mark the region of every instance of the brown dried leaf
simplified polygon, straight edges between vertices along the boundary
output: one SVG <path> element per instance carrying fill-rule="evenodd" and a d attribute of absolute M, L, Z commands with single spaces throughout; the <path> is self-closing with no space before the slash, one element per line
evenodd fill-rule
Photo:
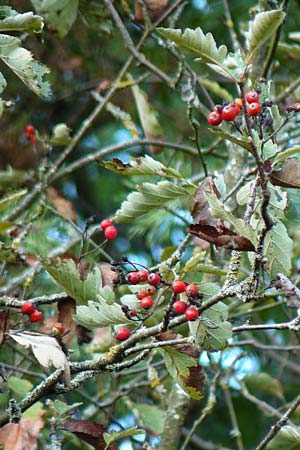
<path fill-rule="evenodd" d="M 0 311 L 0 346 L 1 346 L 4 340 L 4 335 L 10 328 L 10 317 L 7 311 Z"/>
<path fill-rule="evenodd" d="M 49 187 L 47 193 L 48 200 L 51 202 L 61 216 L 65 219 L 74 222 L 76 222 L 77 219 L 75 211 L 72 202 L 63 197 L 55 188 L 51 187 Z"/>
<path fill-rule="evenodd" d="M 100 263 L 99 262 L 98 266 L 101 272 L 103 287 L 106 286 L 108 286 L 113 289 L 114 287 L 113 281 L 118 276 L 116 272 L 112 271 L 112 267 L 111 264 L 104 262 Z"/>
<path fill-rule="evenodd" d="M 67 298 L 59 300 L 58 305 L 59 314 L 58 317 L 58 322 L 61 322 L 65 328 L 66 334 L 63 338 L 63 342 L 68 346 L 72 345 L 74 338 L 76 334 L 76 325 L 73 318 L 76 311 L 76 304 L 75 300 L 68 296 Z"/>
<path fill-rule="evenodd" d="M 223 247 L 232 250 L 251 251 L 255 251 L 255 248 L 251 241 L 244 237 L 238 235 L 234 232 L 225 227 L 220 221 L 217 227 L 204 224 L 191 224 L 188 229 L 188 232 L 218 247 Z"/>
<path fill-rule="evenodd" d="M 207 225 L 211 225 L 215 226 L 219 223 L 223 223 L 221 219 L 217 219 L 211 216 L 210 208 L 209 207 L 209 203 L 207 199 L 206 194 L 210 194 L 214 195 L 219 199 L 221 196 L 212 178 L 213 177 L 207 177 L 199 186 L 196 191 L 195 196 L 194 194 L 195 203 L 194 207 L 192 211 L 192 216 L 196 222 L 203 223 Z"/>
<path fill-rule="evenodd" d="M 4 450 L 38 450 L 38 441 L 39 433 L 45 422 L 40 418 L 33 420 L 22 418 L 19 424 L 10 423 L 6 425 L 0 429 L 0 444 L 4 446 Z"/>
<path fill-rule="evenodd" d="M 287 160 L 279 170 L 273 170 L 269 176 L 269 180 L 273 185 L 278 186 L 289 188 L 293 188 L 300 189 L 300 163 L 296 158 L 292 158 Z"/>
<path fill-rule="evenodd" d="M 86 442 L 91 445 L 98 450 L 104 450 L 106 447 L 106 444 L 103 435 L 108 430 L 104 426 L 95 422 L 88 421 L 82 420 L 70 420 L 65 422 L 63 426 L 65 430 L 73 433 L 80 439 Z M 112 444 L 107 447 L 110 450 L 117 450 L 116 444 Z"/>
<path fill-rule="evenodd" d="M 147 9 L 150 19 L 155 21 L 156 20 L 161 16 L 168 6 L 169 2 L 169 0 L 144 0 L 144 3 Z M 136 0 L 135 3 L 135 19 L 138 23 L 143 24 L 144 22 L 144 18 L 142 8 L 138 1 Z"/>

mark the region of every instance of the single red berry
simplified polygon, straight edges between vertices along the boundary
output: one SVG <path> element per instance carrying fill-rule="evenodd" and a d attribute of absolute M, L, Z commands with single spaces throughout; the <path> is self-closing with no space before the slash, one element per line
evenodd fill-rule
<path fill-rule="evenodd" d="M 135 272 L 131 272 L 127 274 L 127 281 L 131 284 L 138 284 L 139 282 L 138 272 L 137 271 Z"/>
<path fill-rule="evenodd" d="M 247 102 L 247 103 L 251 104 L 252 103 L 258 103 L 259 101 L 259 93 L 254 90 L 252 90 L 248 92 L 245 97 Z"/>
<path fill-rule="evenodd" d="M 300 103 L 296 103 L 292 105 L 292 107 L 295 112 L 299 112 L 300 110 Z"/>
<path fill-rule="evenodd" d="M 11 231 L 10 234 L 11 237 L 15 238 L 19 236 L 19 230 L 17 229 L 15 229 Z"/>
<path fill-rule="evenodd" d="M 118 231 L 116 227 L 112 225 L 110 226 L 109 226 L 104 230 L 104 234 L 106 238 L 106 239 L 110 240 L 114 240 L 117 236 L 118 235 Z"/>
<path fill-rule="evenodd" d="M 194 308 L 192 307 L 188 307 L 185 312 L 185 316 L 188 321 L 192 321 L 196 320 L 199 316 L 199 315 L 198 311 Z"/>
<path fill-rule="evenodd" d="M 159 274 L 153 272 L 148 275 L 148 279 L 147 280 L 150 285 L 154 286 L 158 285 L 161 281 L 161 278 Z"/>
<path fill-rule="evenodd" d="M 30 313 L 30 321 L 33 322 L 37 322 L 41 321 L 43 317 L 43 313 L 40 311 L 39 310 L 35 310 L 31 315 Z"/>
<path fill-rule="evenodd" d="M 222 121 L 222 114 L 217 110 L 212 112 L 208 115 L 207 120 L 210 125 L 215 126 L 219 125 Z"/>
<path fill-rule="evenodd" d="M 140 304 L 143 309 L 150 309 L 153 305 L 153 300 L 151 296 L 147 296 L 142 299 Z"/>
<path fill-rule="evenodd" d="M 35 310 L 36 312 L 36 309 L 34 305 L 30 302 L 26 302 L 22 305 L 21 312 L 22 314 L 26 314 L 31 315 Z"/>
<path fill-rule="evenodd" d="M 60 335 L 64 333 L 65 331 L 65 329 L 62 323 L 60 322 L 55 322 L 52 327 L 52 333 L 55 335 Z"/>
<path fill-rule="evenodd" d="M 194 298 L 198 297 L 199 293 L 198 288 L 195 284 L 188 284 L 186 288 L 186 293 L 187 297 L 191 297 Z"/>
<path fill-rule="evenodd" d="M 238 106 L 234 104 L 229 104 L 224 107 L 222 111 L 222 119 L 226 121 L 233 121 L 238 114 L 240 110 Z"/>
<path fill-rule="evenodd" d="M 138 273 L 139 281 L 142 282 L 147 281 L 149 273 L 147 270 L 140 270 L 136 273 Z"/>
<path fill-rule="evenodd" d="M 156 289 L 155 286 L 150 286 L 145 290 L 147 290 L 147 294 L 152 296 L 156 293 Z"/>
<path fill-rule="evenodd" d="M 178 294 L 184 292 L 185 292 L 186 288 L 186 283 L 180 280 L 175 280 L 172 285 L 172 289 L 174 294 Z"/>
<path fill-rule="evenodd" d="M 34 143 L 38 142 L 37 141 L 37 137 L 35 135 L 31 135 L 29 140 Z"/>
<path fill-rule="evenodd" d="M 257 103 L 252 103 L 248 105 L 247 110 L 248 114 L 251 116 L 258 116 L 256 115 L 260 114 L 262 108 L 261 104 Z"/>
<path fill-rule="evenodd" d="M 100 226 L 102 230 L 104 230 L 110 226 L 112 226 L 112 222 L 108 219 L 105 219 L 101 221 Z"/>
<path fill-rule="evenodd" d="M 184 314 L 187 308 L 187 304 L 183 301 L 176 301 L 173 305 L 173 310 L 174 314 L 179 315 Z"/>
<path fill-rule="evenodd" d="M 34 134 L 35 132 L 35 127 L 32 125 L 27 125 L 25 128 L 26 133 L 30 134 Z"/>
<path fill-rule="evenodd" d="M 128 339 L 130 337 L 131 333 L 131 332 L 128 328 L 124 327 L 125 328 L 119 328 L 116 333 L 116 339 L 120 341 L 124 341 Z"/>
<path fill-rule="evenodd" d="M 142 300 L 143 298 L 148 296 L 149 294 L 148 290 L 144 289 L 143 289 L 138 292 L 136 294 L 137 299 Z"/>
<path fill-rule="evenodd" d="M 136 309 L 132 309 L 129 313 L 130 317 L 133 317 L 137 316 L 137 310 Z"/>

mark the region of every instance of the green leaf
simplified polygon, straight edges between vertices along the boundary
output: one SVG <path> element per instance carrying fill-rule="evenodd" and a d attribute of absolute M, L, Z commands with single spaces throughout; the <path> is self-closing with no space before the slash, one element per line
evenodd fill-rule
<path fill-rule="evenodd" d="M 70 404 L 66 404 L 65 402 L 59 400 L 55 400 L 53 401 L 49 399 L 47 401 L 47 405 L 48 405 L 51 412 L 55 417 L 65 418 L 69 418 L 71 414 L 69 413 L 74 413 L 74 410 L 78 409 L 84 403 L 80 402 Z"/>
<path fill-rule="evenodd" d="M 274 160 L 275 165 L 276 164 L 284 160 L 293 155 L 298 154 L 300 153 L 300 148 L 299 146 L 295 146 L 293 147 L 288 149 L 283 152 L 279 153 Z"/>
<path fill-rule="evenodd" d="M 199 78 L 199 82 L 206 87 L 206 89 L 214 94 L 218 97 L 225 100 L 232 101 L 233 99 L 232 95 L 223 87 L 217 82 L 210 79 L 204 78 Z"/>
<path fill-rule="evenodd" d="M 180 47 L 193 53 L 205 63 L 210 63 L 215 70 L 214 65 L 221 67 L 225 76 L 232 78 L 232 74 L 227 70 L 226 66 L 222 64 L 227 56 L 227 49 L 225 45 L 217 46 L 213 36 L 211 33 L 204 34 L 204 33 L 200 27 L 194 29 L 186 28 L 183 33 L 181 29 L 158 28 L 157 31 L 164 37 L 171 40 Z"/>
<path fill-rule="evenodd" d="M 222 276 L 222 275 L 226 275 L 227 272 L 215 266 L 204 264 L 199 263 L 199 261 L 203 260 L 205 253 L 206 252 L 201 252 L 191 257 L 186 263 L 182 270 L 182 275 L 183 277 L 186 273 L 193 272 L 198 272 L 214 274 Z"/>
<path fill-rule="evenodd" d="M 0 6 L 0 31 L 20 31 L 30 33 L 41 33 L 43 29 L 43 20 L 41 16 L 35 15 L 31 12 L 19 13 L 14 10 L 9 6 Z"/>
<path fill-rule="evenodd" d="M 23 190 L 16 191 L 3 197 L 0 201 L 0 212 L 8 208 L 8 207 L 12 207 L 20 198 L 27 194 L 27 189 L 21 189 Z M 0 178 L 1 176 L 1 171 L 0 173 Z"/>
<path fill-rule="evenodd" d="M 68 144 L 71 140 L 70 132 L 71 130 L 67 125 L 63 123 L 58 123 L 60 124 L 55 125 L 52 131 L 52 136 L 50 140 L 50 144 L 54 146 L 63 146 Z"/>
<path fill-rule="evenodd" d="M 300 450 L 300 427 L 287 425 L 282 427 L 272 440 L 266 445 L 266 450 Z"/>
<path fill-rule="evenodd" d="M 145 431 L 136 427 L 132 427 L 132 428 L 125 429 L 121 431 L 113 431 L 109 433 L 104 433 L 103 436 L 105 441 L 107 445 L 104 450 L 108 449 L 109 445 L 117 440 L 122 439 L 133 436 L 143 434 L 145 434 Z"/>
<path fill-rule="evenodd" d="M 23 184 L 30 179 L 32 179 L 32 175 L 33 173 L 32 171 L 18 170 L 10 167 L 6 170 L 2 171 L 0 171 L 0 189 L 8 190 L 6 189 L 9 187 L 15 187 Z"/>
<path fill-rule="evenodd" d="M 44 17 L 47 24 L 50 29 L 56 31 L 61 38 L 65 36 L 68 32 L 76 19 L 77 15 L 79 0 L 31 0 L 34 7 L 36 11 Z"/>
<path fill-rule="evenodd" d="M 108 35 L 112 34 L 113 28 L 113 24 L 110 13 L 105 5 L 95 1 L 87 0 L 80 0 L 79 5 L 79 10 L 83 21 L 86 26 L 92 30 L 100 35 Z"/>
<path fill-rule="evenodd" d="M 88 328 L 94 328 L 110 326 L 122 324 L 132 324 L 132 320 L 130 320 L 126 317 L 119 304 L 115 302 L 111 304 L 111 296 L 107 297 L 108 288 L 112 294 L 113 292 L 107 285 L 106 288 L 101 290 L 99 295 L 97 295 L 97 301 L 89 301 L 87 306 L 77 306 L 77 312 L 74 318 L 78 323 Z"/>
<path fill-rule="evenodd" d="M 293 44 L 289 44 L 284 42 L 279 42 L 277 49 L 277 53 L 284 56 L 284 57 L 289 56 L 293 58 L 291 59 L 300 59 L 300 45 Z"/>
<path fill-rule="evenodd" d="M 7 381 L 8 387 L 16 394 L 22 398 L 23 398 L 32 390 L 34 386 L 33 385 L 30 381 L 13 376 L 10 376 Z"/>
<path fill-rule="evenodd" d="M 226 210 L 223 204 L 216 196 L 207 194 L 207 198 L 210 206 L 211 214 L 215 217 L 221 218 L 221 219 L 225 220 L 231 224 L 235 232 L 241 236 L 245 237 L 250 240 L 255 247 L 257 242 L 257 238 L 255 230 L 248 224 L 242 219 L 235 217 L 230 211 Z"/>
<path fill-rule="evenodd" d="M 277 144 L 275 144 L 270 140 L 266 142 L 263 148 L 263 155 L 265 160 L 266 160 L 272 157 L 278 152 L 278 148 Z"/>
<path fill-rule="evenodd" d="M 209 351 L 214 351 L 223 350 L 227 345 L 227 341 L 232 335 L 232 328 L 230 323 L 226 320 L 228 316 L 228 306 L 221 302 L 218 302 L 217 304 L 211 307 L 202 314 L 199 321 L 193 322 L 189 322 L 189 326 L 191 333 L 195 338 L 198 345 L 203 349 Z"/>
<path fill-rule="evenodd" d="M 54 259 L 44 259 L 43 266 L 57 283 L 61 287 L 65 290 L 65 292 L 73 298 L 79 303 L 87 303 L 88 300 L 94 300 L 101 291 L 102 285 L 101 270 L 96 266 L 90 272 L 85 275 L 82 275 L 72 259 L 63 260 L 59 258 Z"/>
<path fill-rule="evenodd" d="M 139 192 L 133 192 L 129 194 L 126 201 L 123 202 L 120 209 L 116 213 L 115 219 L 119 223 L 126 223 L 150 211 L 155 207 L 159 207 L 173 200 L 176 200 L 180 197 L 187 197 L 195 192 L 195 188 L 189 185 L 180 186 L 168 181 L 163 181 L 156 184 L 144 183 L 137 188 Z"/>
<path fill-rule="evenodd" d="M 283 21 L 286 15 L 283 11 L 279 10 L 273 10 L 271 11 L 266 11 L 256 14 L 254 20 L 250 22 L 249 26 L 249 30 L 247 34 L 247 47 L 249 51 L 249 55 L 248 60 L 251 60 L 255 51 L 273 34 Z"/>
<path fill-rule="evenodd" d="M 266 236 L 265 242 L 264 253 L 267 259 L 267 263 L 266 268 L 272 279 L 275 279 L 278 273 L 282 273 L 287 276 L 290 274 L 291 269 L 291 265 L 293 246 L 293 241 L 288 235 L 286 228 L 282 222 L 279 222 L 273 226 Z"/>
<path fill-rule="evenodd" d="M 43 407 L 44 407 L 43 403 L 42 402 L 38 402 L 34 404 L 24 412 L 22 413 L 22 417 L 26 419 L 34 421 L 35 420 L 39 419 L 42 415 L 44 411 Z"/>
<path fill-rule="evenodd" d="M 134 159 L 128 163 L 124 163 L 116 157 L 111 161 L 105 161 L 101 164 L 107 169 L 122 175 L 129 176 L 135 175 L 158 176 L 170 177 L 174 178 L 183 179 L 183 176 L 179 172 L 174 169 L 166 167 L 158 161 L 147 155 L 146 156 Z"/>
<path fill-rule="evenodd" d="M 150 103 L 147 94 L 137 85 L 133 85 L 131 89 L 132 89 L 133 94 L 144 133 L 147 138 L 150 139 L 163 140 L 163 132 L 160 125 L 158 115 Z M 159 153 L 162 151 L 162 147 L 151 146 L 152 153 Z"/>
<path fill-rule="evenodd" d="M 3 34 L 0 34 L 0 58 L 30 89 L 38 95 L 46 97 L 50 94 L 50 88 L 49 83 L 43 80 L 45 74 L 49 73 L 49 69 L 35 60 L 32 56 L 31 52 L 20 46 L 22 41 L 16 37 Z"/>
<path fill-rule="evenodd" d="M 269 374 L 265 373 L 256 373 L 245 376 L 243 380 L 250 391 L 257 391 L 275 396 L 284 401 L 283 389 L 281 384 L 279 380 L 270 376 Z"/>
<path fill-rule="evenodd" d="M 236 137 L 232 134 L 230 134 L 220 129 L 210 128 L 208 128 L 209 131 L 224 139 L 234 143 L 243 148 L 251 152 L 251 146 L 249 142 L 245 139 L 245 140 L 240 139 Z"/>
<path fill-rule="evenodd" d="M 0 71 L 0 93 L 2 93 L 6 87 L 7 85 L 7 83 L 2 73 Z"/>
<path fill-rule="evenodd" d="M 143 403 L 138 404 L 130 401 L 130 405 L 133 413 L 140 422 L 143 427 L 157 434 L 161 434 L 163 431 L 163 426 L 165 418 L 165 412 L 159 407 L 150 405 Z"/>

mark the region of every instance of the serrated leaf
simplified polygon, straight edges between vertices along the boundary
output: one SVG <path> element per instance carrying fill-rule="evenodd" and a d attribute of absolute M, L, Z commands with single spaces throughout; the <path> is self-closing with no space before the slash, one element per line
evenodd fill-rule
<path fill-rule="evenodd" d="M 214 128 L 208 128 L 209 131 L 215 134 L 223 139 L 228 140 L 247 150 L 251 152 L 251 146 L 249 142 L 246 139 L 244 140 L 238 138 L 233 135 L 219 129 L 218 130 Z"/>
<path fill-rule="evenodd" d="M 18 378 L 20 377 L 10 376 L 7 381 L 8 386 L 13 392 L 17 394 L 22 398 L 23 398 L 32 390 L 34 386 L 33 385 L 30 381 L 23 379 Z"/>
<path fill-rule="evenodd" d="M 266 236 L 265 242 L 264 253 L 267 259 L 266 268 L 272 279 L 276 278 L 278 273 L 282 273 L 287 276 L 290 274 L 291 269 L 291 265 L 293 246 L 293 240 L 289 236 L 287 232 L 286 228 L 282 222 L 279 222 L 273 226 Z"/>
<path fill-rule="evenodd" d="M 43 29 L 43 21 L 42 17 L 33 14 L 33 12 L 19 13 L 11 8 L 10 6 L 0 6 L 0 31 L 20 31 L 30 33 L 41 33 Z"/>
<path fill-rule="evenodd" d="M 209 351 L 217 351 L 226 348 L 228 339 L 232 336 L 232 329 L 231 324 L 227 321 L 228 313 L 228 306 L 221 302 L 218 302 L 217 304 L 211 307 L 202 314 L 199 320 L 195 322 L 189 322 L 189 326 L 191 333 L 195 338 L 198 345 L 203 349 Z"/>
<path fill-rule="evenodd" d="M 133 85 L 131 89 L 133 93 L 139 116 L 145 136 L 149 139 L 163 140 L 164 136 L 159 121 L 158 114 L 150 103 L 149 99 L 146 93 L 137 85 Z M 153 154 L 160 153 L 163 149 L 162 147 L 150 146 Z"/>
<path fill-rule="evenodd" d="M 226 75 L 225 76 L 232 78 L 231 74 L 222 63 L 223 63 L 227 55 L 227 49 L 225 45 L 217 46 L 213 36 L 211 33 L 205 34 L 199 26 L 198 28 L 194 29 L 186 28 L 183 33 L 181 29 L 158 28 L 157 31 L 164 37 L 171 40 L 180 47 L 194 54 L 204 62 L 221 67 Z"/>
<path fill-rule="evenodd" d="M 284 399 L 283 390 L 282 386 L 279 380 L 270 376 L 269 374 L 265 373 L 252 373 L 254 374 L 246 375 L 243 380 L 250 391 L 257 391 L 275 396 L 282 400 Z"/>
<path fill-rule="evenodd" d="M 136 175 L 159 176 L 170 177 L 174 178 L 183 179 L 183 176 L 179 172 L 172 168 L 168 168 L 158 161 L 147 155 L 146 156 L 134 159 L 128 163 L 124 163 L 116 157 L 111 161 L 104 161 L 102 164 L 104 167 L 116 173 L 123 175 L 129 176 Z"/>
<path fill-rule="evenodd" d="M 236 232 L 241 236 L 245 237 L 251 241 L 254 246 L 255 246 L 257 242 L 257 238 L 255 230 L 248 224 L 242 219 L 235 217 L 230 211 L 226 210 L 222 202 L 214 196 L 207 194 L 207 198 L 209 203 L 212 215 L 216 217 L 220 218 L 230 223 Z"/>
<path fill-rule="evenodd" d="M 162 206 L 171 201 L 176 200 L 180 197 L 185 197 L 194 193 L 195 189 L 189 185 L 180 186 L 168 181 L 163 181 L 156 184 L 144 183 L 137 188 L 139 192 L 133 192 L 129 194 L 126 201 L 123 202 L 120 209 L 116 213 L 115 219 L 119 223 L 126 223 L 150 211 L 155 207 Z"/>
<path fill-rule="evenodd" d="M 266 450 L 300 450 L 300 427 L 287 425 L 282 427 L 272 440 L 266 445 Z"/>
<path fill-rule="evenodd" d="M 47 24 L 50 29 L 57 31 L 59 37 L 64 37 L 68 32 L 76 19 L 77 15 L 79 0 L 31 0 L 32 3 L 36 11 L 44 17 Z"/>
<path fill-rule="evenodd" d="M 3 197 L 0 201 L 0 212 L 4 210 L 8 207 L 10 207 L 14 205 L 17 201 L 25 195 L 28 193 L 27 189 L 21 189 L 23 190 L 16 191 Z"/>
<path fill-rule="evenodd" d="M 35 60 L 30 52 L 21 46 L 21 40 L 16 37 L 3 34 L 0 34 L 0 58 L 30 89 L 38 95 L 46 97 L 50 94 L 50 87 L 48 82 L 42 78 L 49 72 L 49 69 Z"/>
<path fill-rule="evenodd" d="M 120 305 L 117 303 L 109 304 L 104 296 L 98 295 L 97 297 L 97 301 L 89 301 L 87 306 L 81 306 L 77 307 L 77 312 L 74 318 L 76 322 L 88 328 L 94 328 L 110 326 L 129 323 L 132 324 L 132 321 L 128 319 L 122 310 Z"/>
<path fill-rule="evenodd" d="M 61 287 L 65 290 L 65 292 L 73 298 L 79 303 L 87 303 L 88 300 L 94 300 L 100 292 L 102 287 L 102 278 L 100 269 L 96 265 L 84 278 L 72 259 L 63 260 L 59 258 L 54 259 L 44 259 L 43 266 L 57 283 Z"/>
<path fill-rule="evenodd" d="M 109 433 L 104 433 L 103 436 L 105 441 L 107 445 L 104 450 L 108 449 L 109 444 L 110 444 L 115 441 L 120 439 L 124 439 L 124 438 L 142 434 L 145 434 L 145 431 L 136 427 L 130 427 L 132 428 L 125 429 L 121 431 L 113 431 Z"/>
<path fill-rule="evenodd" d="M 52 136 L 50 140 L 50 144 L 54 146 L 63 146 L 68 144 L 71 140 L 70 131 L 72 130 L 64 123 L 60 123 L 56 125 L 55 125 L 52 131 Z"/>
<path fill-rule="evenodd" d="M 286 15 L 282 10 L 274 10 L 270 11 L 266 11 L 256 14 L 254 20 L 250 22 L 249 26 L 249 30 L 247 34 L 247 47 L 249 51 L 249 55 L 248 59 L 251 60 L 255 51 L 273 34 L 283 21 Z"/>
<path fill-rule="evenodd" d="M 144 403 L 135 403 L 130 400 L 130 405 L 132 409 L 132 412 L 140 422 L 144 428 L 148 429 L 157 434 L 161 434 L 163 430 L 163 426 L 165 417 L 165 413 L 160 407 L 156 406 L 149 405 Z"/>
<path fill-rule="evenodd" d="M 41 365 L 47 368 L 52 365 L 56 368 L 63 368 L 67 367 L 68 363 L 66 356 L 58 342 L 54 337 L 38 333 L 30 332 L 20 332 L 12 330 L 7 334 L 19 344 L 26 348 L 31 347 L 32 350 L 36 358 Z"/>

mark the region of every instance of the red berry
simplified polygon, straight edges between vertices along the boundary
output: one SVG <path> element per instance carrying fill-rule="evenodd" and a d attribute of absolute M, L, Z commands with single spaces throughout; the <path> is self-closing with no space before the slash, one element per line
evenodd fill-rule
<path fill-rule="evenodd" d="M 37 141 L 37 137 L 35 135 L 31 135 L 29 139 L 31 142 L 36 143 Z"/>
<path fill-rule="evenodd" d="M 19 230 L 17 229 L 15 229 L 11 231 L 10 234 L 11 237 L 15 238 L 19 236 Z"/>
<path fill-rule="evenodd" d="M 112 226 L 112 222 L 108 219 L 105 219 L 101 221 L 100 226 L 102 230 L 104 230 L 110 226 Z"/>
<path fill-rule="evenodd" d="M 52 333 L 55 335 L 60 335 L 64 333 L 65 331 L 65 329 L 62 323 L 60 322 L 55 322 L 52 327 Z"/>
<path fill-rule="evenodd" d="M 30 302 L 26 302 L 22 305 L 21 312 L 22 314 L 26 314 L 30 315 L 36 311 L 36 309 L 34 305 Z"/>
<path fill-rule="evenodd" d="M 138 284 L 139 282 L 138 272 L 137 271 L 135 272 L 131 272 L 127 274 L 127 281 L 131 284 Z"/>
<path fill-rule="evenodd" d="M 130 317 L 133 317 L 137 316 L 137 310 L 136 309 L 132 309 L 129 313 Z"/>
<path fill-rule="evenodd" d="M 152 296 L 156 293 L 156 289 L 155 286 L 150 286 L 145 290 L 147 290 L 147 294 Z"/>
<path fill-rule="evenodd" d="M 110 240 L 114 240 L 117 236 L 118 235 L 118 231 L 116 227 L 112 225 L 110 226 L 109 226 L 104 230 L 104 234 L 106 238 L 106 239 Z"/>
<path fill-rule="evenodd" d="M 259 94 L 254 90 L 252 90 L 248 92 L 245 97 L 247 102 L 247 103 L 251 104 L 252 103 L 257 103 L 259 100 Z"/>
<path fill-rule="evenodd" d="M 295 112 L 299 112 L 300 110 L 300 103 L 296 103 L 292 105 L 292 107 Z"/>
<path fill-rule="evenodd" d="M 261 104 L 257 103 L 252 103 L 248 105 L 247 110 L 248 114 L 251 116 L 256 116 L 260 113 L 262 108 Z"/>
<path fill-rule="evenodd" d="M 185 312 L 185 316 L 188 321 L 192 321 L 196 320 L 199 316 L 199 315 L 198 311 L 194 308 L 192 307 L 188 307 Z"/>
<path fill-rule="evenodd" d="M 184 314 L 187 308 L 187 304 L 183 301 L 176 301 L 173 305 L 173 310 L 174 314 L 179 315 Z"/>
<path fill-rule="evenodd" d="M 147 281 L 149 273 L 147 270 L 140 270 L 136 273 L 138 273 L 139 281 L 142 282 Z"/>
<path fill-rule="evenodd" d="M 186 288 L 186 293 L 187 297 L 191 297 L 194 298 L 198 297 L 199 293 L 198 288 L 195 284 L 189 284 Z"/>
<path fill-rule="evenodd" d="M 147 280 L 150 285 L 155 286 L 159 284 L 161 280 L 161 278 L 159 274 L 153 272 L 148 275 L 148 279 Z"/>
<path fill-rule="evenodd" d="M 207 120 L 210 125 L 215 126 L 219 125 L 222 121 L 222 114 L 217 110 L 212 112 L 208 115 Z"/>
<path fill-rule="evenodd" d="M 151 296 L 146 296 L 148 297 L 144 297 L 141 301 L 141 307 L 144 309 L 150 309 L 153 305 L 153 300 Z"/>
<path fill-rule="evenodd" d="M 43 317 L 43 313 L 41 311 L 37 310 L 36 310 L 31 314 L 30 315 L 30 321 L 33 322 L 39 322 Z"/>
<path fill-rule="evenodd" d="M 172 285 L 172 289 L 174 294 L 178 294 L 184 292 L 185 292 L 186 288 L 186 283 L 182 281 L 178 280 L 175 280 Z"/>
<path fill-rule="evenodd" d="M 149 294 L 148 290 L 144 289 L 140 290 L 137 294 L 136 292 L 136 297 L 140 300 L 144 299 L 143 298 L 148 296 Z"/>
<path fill-rule="evenodd" d="M 25 128 L 26 133 L 29 134 L 34 134 L 35 132 L 35 127 L 32 125 L 27 125 Z"/>
<path fill-rule="evenodd" d="M 128 339 L 130 337 L 131 333 L 131 332 L 128 328 L 124 327 L 125 328 L 119 328 L 117 332 L 116 333 L 116 339 L 120 341 L 124 341 Z"/>
<path fill-rule="evenodd" d="M 240 111 L 240 109 L 237 105 L 233 104 L 229 104 L 224 107 L 222 111 L 222 119 L 226 121 L 233 121 Z"/>

